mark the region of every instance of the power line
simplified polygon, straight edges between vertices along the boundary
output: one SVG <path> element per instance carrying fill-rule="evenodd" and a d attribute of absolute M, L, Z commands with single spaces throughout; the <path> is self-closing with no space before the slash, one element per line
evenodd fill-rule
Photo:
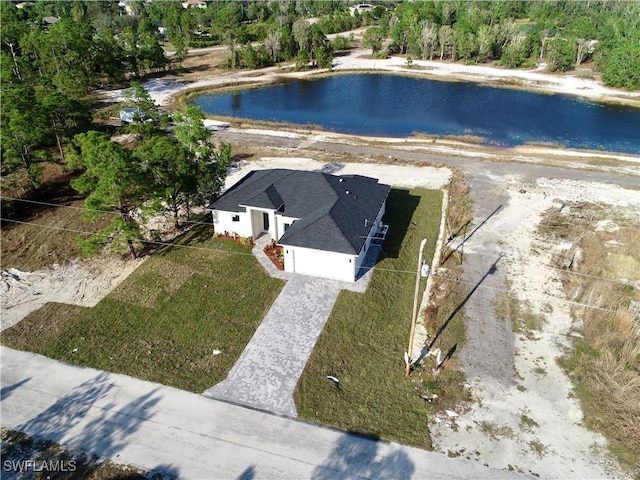
<path fill-rule="evenodd" d="M 138 241 L 142 243 L 163 246 L 184 248 L 207 251 L 214 251 L 229 254 L 249 256 L 254 256 L 251 253 L 235 252 L 228 251 L 211 247 L 200 247 L 189 245 L 185 245 L 156 241 L 140 239 L 132 237 L 125 236 L 125 240 Z M 91 232 L 41 224 L 1 218 L 0 221 L 3 221 L 20 224 L 36 226 L 43 228 L 47 228 L 56 230 L 67 231 L 74 233 L 89 235 L 95 234 L 95 232 Z"/>
<path fill-rule="evenodd" d="M 116 215 L 120 214 L 111 210 L 91 209 L 91 208 L 72 206 L 74 205 L 65 205 L 46 202 L 24 199 L 15 198 L 9 197 L 3 197 L 2 200 L 6 200 L 24 202 L 34 204 L 54 207 L 61 208 L 68 208 L 85 211 Z M 209 222 L 201 222 L 189 220 L 183 220 L 183 223 L 197 224 L 208 225 L 214 225 Z"/>
<path fill-rule="evenodd" d="M 194 250 L 211 251 L 233 255 L 253 256 L 253 253 L 234 252 L 212 247 L 203 247 L 148 240 L 143 240 L 130 237 L 125 237 L 126 239 L 148 244 L 178 248 L 186 248 Z M 515 300 L 520 300 L 509 295 L 510 291 L 504 288 L 490 286 L 466 281 L 456 278 L 446 276 L 431 272 L 432 276 L 457 283 L 471 286 L 475 289 L 479 288 L 492 290 L 506 293 L 507 298 Z M 36 223 L 0 218 L 0 221 L 5 221 L 18 224 L 29 225 L 56 230 L 65 231 L 88 235 L 92 235 L 96 232 L 90 232 L 79 230 L 47 225 Z M 596 306 L 578 303 L 537 290 L 535 292 L 541 295 L 572 305 L 591 309 L 595 309 L 611 313 L 616 311 Z M 372 270 L 376 270 L 394 273 L 398 273 L 416 275 L 416 270 L 409 270 L 391 269 L 380 267 L 372 267 Z M 366 269 L 362 265 L 359 269 Z"/>
<path fill-rule="evenodd" d="M 24 202 L 48 206 L 63 208 L 69 208 L 86 211 L 90 211 L 107 214 L 118 215 L 118 213 L 113 211 L 96 209 L 92 209 L 84 207 L 79 207 L 32 200 L 7 197 L 3 197 L 2 200 L 7 200 Z M 545 264 L 538 264 L 539 267 L 551 269 L 567 274 L 597 279 L 605 281 L 627 285 L 627 282 L 616 279 L 607 278 L 600 276 L 579 272 L 571 271 Z M 184 223 L 213 226 L 213 222 L 202 222 L 185 220 Z M 492 257 L 492 255 L 473 252 L 472 255 L 477 255 L 481 256 Z M 458 251 L 457 247 L 453 248 L 445 244 L 445 247 L 453 251 Z M 80 233 L 93 234 L 88 232 L 77 232 Z M 365 238 L 375 238 L 371 236 L 362 237 Z M 3 221 L 12 221 L 7 219 L 3 219 Z M 401 272 L 404 273 L 416 273 L 414 272 Z M 145 241 L 147 243 L 151 243 L 153 242 Z M 490 289 L 495 287 L 486 287 Z"/>
<path fill-rule="evenodd" d="M 608 278 L 600 276 L 579 272 L 567 270 L 562 268 L 541 263 L 537 266 L 544 268 L 555 270 L 568 274 L 587 277 L 620 284 L 627 285 L 627 282 L 621 280 Z M 470 252 L 466 255 L 474 255 L 495 258 L 495 255 L 479 253 L 477 252 Z M 458 248 L 453 248 L 445 244 L 445 247 L 453 251 L 460 251 L 456 249 Z"/>

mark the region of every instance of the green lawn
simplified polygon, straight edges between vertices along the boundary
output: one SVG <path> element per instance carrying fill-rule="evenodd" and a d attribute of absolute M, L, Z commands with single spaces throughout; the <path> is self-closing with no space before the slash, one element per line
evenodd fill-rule
<path fill-rule="evenodd" d="M 204 231 L 190 233 L 180 244 L 204 248 L 168 248 L 154 254 L 109 295 L 92 308 L 86 308 L 55 304 L 48 304 L 2 334 L 2 342 L 9 347 L 28 350 L 71 363 L 125 374 L 195 392 L 202 392 L 225 378 L 282 288 L 283 281 L 269 277 L 247 248 L 232 241 L 211 240 Z M 213 350 L 220 350 L 222 354 L 212 355 Z"/>
<path fill-rule="evenodd" d="M 425 255 L 427 262 L 431 261 L 440 223 L 442 195 L 440 191 L 414 189 L 410 191 L 393 189 L 388 199 L 385 220 L 390 226 L 384 249 L 365 294 L 342 291 L 298 383 L 294 396 L 298 412 L 301 418 L 384 439 L 425 448 L 430 448 L 430 439 L 427 428 L 428 411 L 412 380 L 405 378 L 403 354 L 407 347 L 411 319 L 419 244 L 425 236 L 428 240 Z M 339 378 L 341 385 L 337 388 L 325 378 L 329 374 Z"/>

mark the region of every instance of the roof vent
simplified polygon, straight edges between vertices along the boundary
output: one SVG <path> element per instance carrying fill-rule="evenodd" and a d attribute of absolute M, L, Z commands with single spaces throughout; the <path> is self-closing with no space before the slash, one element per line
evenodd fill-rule
<path fill-rule="evenodd" d="M 345 193 L 348 195 L 350 192 L 347 190 Z"/>
<path fill-rule="evenodd" d="M 344 180 L 345 179 L 341 178 L 339 180 L 340 183 L 344 182 Z"/>
<path fill-rule="evenodd" d="M 369 221 L 366 217 L 364 220 L 364 227 L 367 228 L 368 226 Z"/>

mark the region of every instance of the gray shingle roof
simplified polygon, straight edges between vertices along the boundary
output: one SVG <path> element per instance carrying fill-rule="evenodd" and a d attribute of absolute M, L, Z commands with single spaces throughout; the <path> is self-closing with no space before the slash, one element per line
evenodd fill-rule
<path fill-rule="evenodd" d="M 281 169 L 252 171 L 208 207 L 209 209 L 236 212 L 244 212 L 246 206 L 277 210 L 279 214 L 289 217 L 298 218 L 280 239 L 280 244 L 358 255 L 373 226 L 377 215 L 386 199 L 391 187 L 380 183 L 376 179 L 357 175 L 339 176 L 318 172 L 312 172 Z"/>

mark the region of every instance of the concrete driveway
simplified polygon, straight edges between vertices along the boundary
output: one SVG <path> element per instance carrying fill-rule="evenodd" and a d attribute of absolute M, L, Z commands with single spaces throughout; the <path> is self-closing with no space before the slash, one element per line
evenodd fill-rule
<path fill-rule="evenodd" d="M 401 479 L 524 478 L 512 472 L 488 469 L 479 463 L 391 443 L 381 442 L 318 426 L 217 401 L 195 394 L 117 374 L 69 365 L 34 354 L 0 347 L 2 427 L 17 430 L 60 443 L 72 451 L 81 451 L 147 470 L 186 479 L 249 479 L 258 478 L 277 479 L 388 478 Z"/>
<path fill-rule="evenodd" d="M 252 252 L 260 263 L 271 276 L 287 280 L 287 283 L 264 318 L 226 379 L 204 392 L 205 396 L 240 404 L 282 415 L 298 417 L 292 395 L 294 389 L 318 338 L 331 312 L 340 290 L 345 289 L 361 293 L 365 291 L 371 278 L 372 270 L 379 253 L 379 247 L 371 247 L 363 263 L 363 273 L 355 283 L 350 283 L 284 272 L 277 269 L 263 251 L 270 238 L 267 234 L 257 238 Z"/>
<path fill-rule="evenodd" d="M 344 283 L 335 281 L 293 274 L 259 326 L 251 340 L 230 372 L 226 380 L 206 391 L 204 395 L 214 398 L 225 400 L 284 415 L 296 417 L 297 413 L 292 397 L 293 391 L 337 298 L 338 294 Z"/>

